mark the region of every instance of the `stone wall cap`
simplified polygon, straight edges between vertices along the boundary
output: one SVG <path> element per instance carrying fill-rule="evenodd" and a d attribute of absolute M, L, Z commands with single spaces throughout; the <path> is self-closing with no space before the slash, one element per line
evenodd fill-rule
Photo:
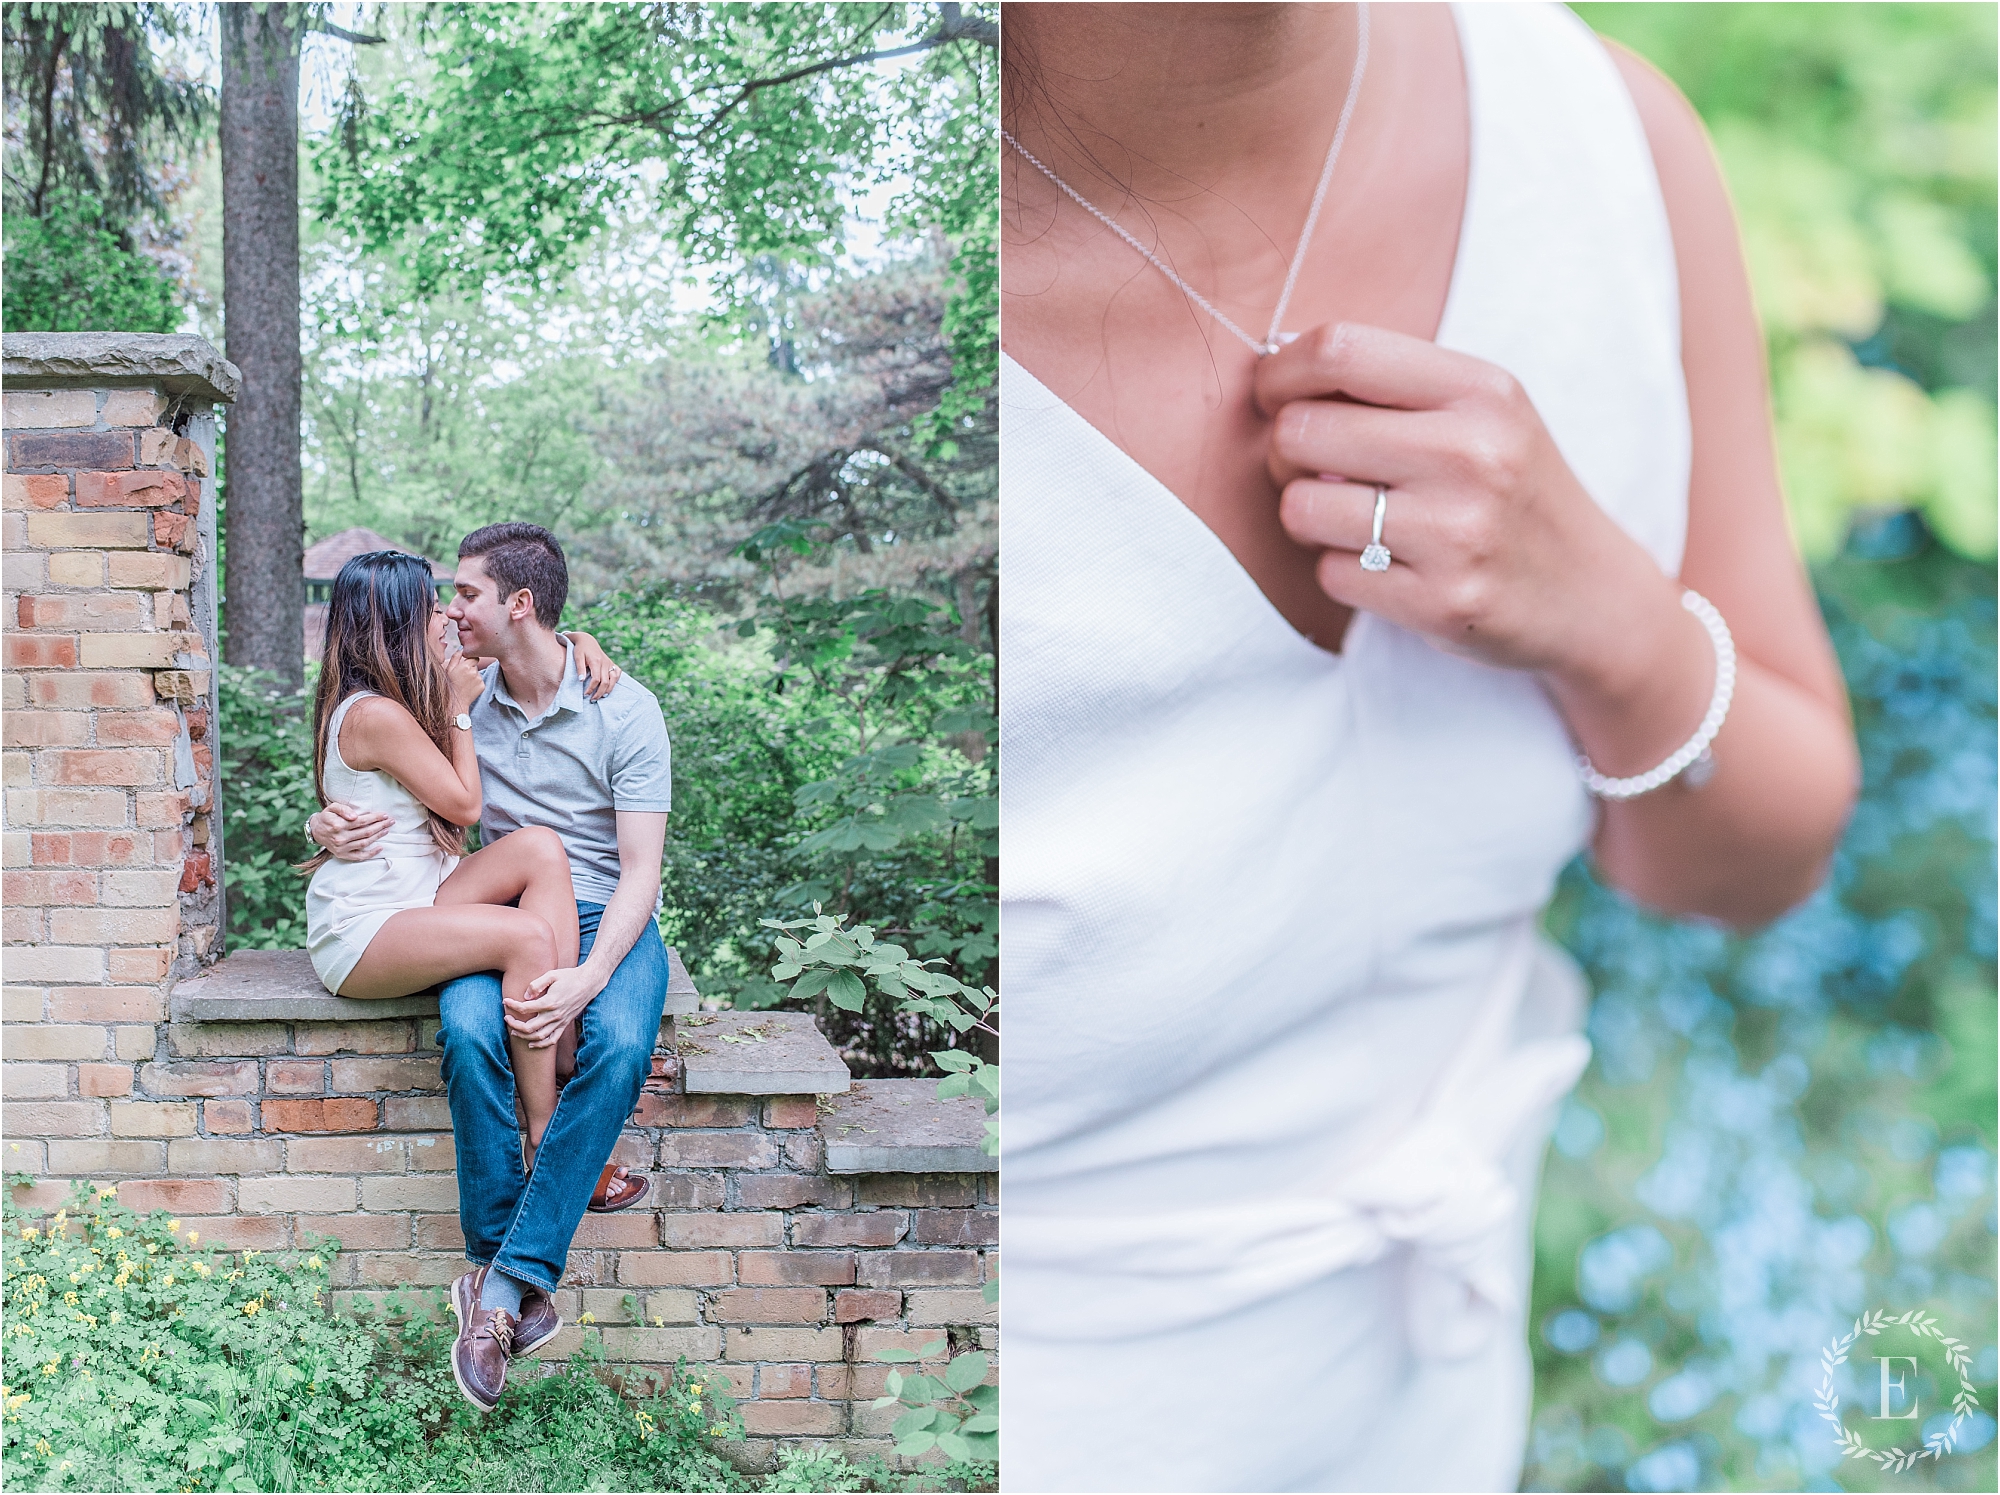
<path fill-rule="evenodd" d="M 674 1050 L 681 1062 L 686 1094 L 827 1095 L 846 1092 L 852 1083 L 849 1070 L 808 1014 L 787 1012 L 719 1012 L 676 1017 Z"/>
<path fill-rule="evenodd" d="M 983 1150 L 987 1114 L 983 1102 L 975 1097 L 939 1099 L 937 1078 L 856 1080 L 848 1091 L 823 1103 L 820 1124 L 826 1170 L 832 1174 L 891 1173 L 998 1173 L 1000 1160 Z"/>
<path fill-rule="evenodd" d="M 327 993 L 304 950 L 242 950 L 230 954 L 197 976 L 181 980 L 171 991 L 170 1016 L 176 1022 L 324 1021 L 348 1022 L 407 1017 L 435 1017 L 438 1013 L 438 992 L 434 989 L 404 997 L 373 1000 L 340 997 Z M 700 998 L 677 951 L 669 949 L 668 1013 L 694 1012 Z"/>
<path fill-rule="evenodd" d="M 241 373 L 206 340 L 194 335 L 103 332 L 9 333 L 0 339 L 0 380 L 13 389 L 155 385 L 171 394 L 214 403 L 233 403 L 241 388 Z"/>

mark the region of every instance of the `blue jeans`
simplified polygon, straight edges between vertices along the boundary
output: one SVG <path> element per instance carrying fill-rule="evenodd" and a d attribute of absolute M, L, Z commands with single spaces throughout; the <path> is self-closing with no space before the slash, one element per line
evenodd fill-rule
<path fill-rule="evenodd" d="M 524 1177 L 512 1070 L 497 972 L 476 973 L 451 981 L 441 991 L 443 1074 L 454 1126 L 461 1218 L 468 1259 L 553 1292 L 561 1280 L 571 1239 L 649 1074 L 670 973 L 657 925 L 648 925 L 585 1012 L 575 1075 L 563 1088 L 542 1142 L 531 1179 Z M 604 906 L 578 902 L 580 955 L 588 957 Z"/>

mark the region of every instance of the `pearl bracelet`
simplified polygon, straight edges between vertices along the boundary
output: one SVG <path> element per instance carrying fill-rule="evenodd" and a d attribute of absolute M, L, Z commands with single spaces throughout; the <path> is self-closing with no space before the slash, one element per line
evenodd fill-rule
<path fill-rule="evenodd" d="M 1716 660 L 1715 684 L 1708 710 L 1694 735 L 1662 763 L 1644 774 L 1623 778 L 1610 778 L 1598 772 L 1583 754 L 1576 761 L 1585 787 L 1599 798 L 1618 801 L 1628 800 L 1657 789 L 1687 771 L 1689 787 L 1699 788 L 1713 773 L 1714 759 L 1708 748 L 1724 723 L 1731 703 L 1736 679 L 1736 660 L 1732 636 L 1718 610 L 1705 598 L 1691 589 L 1683 591 L 1680 603 L 1702 623 L 1710 637 Z"/>

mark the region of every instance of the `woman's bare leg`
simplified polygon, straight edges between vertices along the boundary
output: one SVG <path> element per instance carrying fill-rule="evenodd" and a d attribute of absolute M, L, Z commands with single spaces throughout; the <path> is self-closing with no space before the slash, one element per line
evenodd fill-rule
<path fill-rule="evenodd" d="M 556 833 L 544 827 L 519 829 L 464 859 L 437 891 L 437 908 L 518 903 L 520 911 L 538 915 L 552 932 L 556 957 L 548 969 L 568 969 L 577 964 L 579 943 L 577 914 L 567 857 Z M 517 1085 L 527 1120 L 530 1165 L 556 1105 L 556 1079 L 563 1046 L 537 1050 L 510 1032 L 509 1044 Z"/>

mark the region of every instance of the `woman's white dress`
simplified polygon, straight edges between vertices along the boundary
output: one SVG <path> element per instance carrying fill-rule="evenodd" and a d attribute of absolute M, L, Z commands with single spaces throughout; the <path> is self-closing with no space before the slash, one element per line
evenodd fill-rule
<path fill-rule="evenodd" d="M 339 753 L 339 732 L 353 703 L 374 693 L 360 690 L 338 703 L 328 726 L 323 781 L 327 799 L 346 801 L 362 811 L 389 814 L 393 824 L 379 843 L 376 856 L 362 862 L 327 861 L 312 875 L 307 894 L 308 950 L 316 971 L 329 992 L 337 993 L 371 941 L 392 914 L 406 908 L 432 906 L 438 887 L 460 860 L 440 851 L 428 828 L 429 812 L 411 792 L 383 770 L 358 771 L 348 766 Z"/>
<path fill-rule="evenodd" d="M 1581 979 L 1535 928 L 1559 870 L 1586 842 L 1593 820 L 1563 723 L 1533 678 L 1455 658 L 1363 612 L 1335 657 L 1296 635 L 1211 531 L 1146 472 L 1018 365 L 1002 361 L 1003 928 L 1007 963 L 1003 1483 L 1016 1491 L 1513 1490 L 1518 1482 L 1532 1391 L 1525 1322 L 1535 1181 L 1555 1106 L 1588 1061 Z M 1689 445 L 1674 252 L 1647 141 L 1623 82 L 1600 43 L 1562 7 L 1477 4 L 1455 8 L 1470 90 L 1472 175 L 1439 344 L 1493 361 L 1520 379 L 1583 486 L 1672 574 L 1683 549 Z"/>

